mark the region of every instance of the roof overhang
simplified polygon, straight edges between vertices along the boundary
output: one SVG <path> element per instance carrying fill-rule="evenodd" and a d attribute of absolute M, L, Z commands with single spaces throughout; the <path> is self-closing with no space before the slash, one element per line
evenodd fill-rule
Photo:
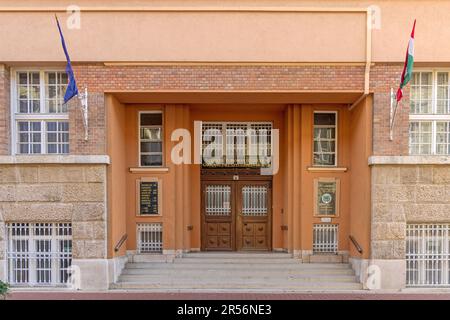
<path fill-rule="evenodd" d="M 266 91 L 159 91 L 155 92 L 147 91 L 109 91 L 105 93 L 114 95 L 121 103 L 128 104 L 159 104 L 163 103 L 190 104 L 215 103 L 246 104 L 250 103 L 255 104 L 351 104 L 358 100 L 364 92 L 360 91 L 279 91 L 274 92 Z"/>

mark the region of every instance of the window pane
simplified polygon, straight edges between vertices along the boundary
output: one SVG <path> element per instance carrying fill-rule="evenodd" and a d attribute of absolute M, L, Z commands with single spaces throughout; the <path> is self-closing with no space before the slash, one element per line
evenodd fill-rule
<path fill-rule="evenodd" d="M 67 76 L 65 76 L 65 72 L 45 72 L 45 96 L 46 110 L 50 113 L 67 113 L 67 106 L 63 106 L 63 98 L 68 81 L 67 80 Z"/>
<path fill-rule="evenodd" d="M 431 154 L 432 148 L 432 122 L 410 122 L 410 154 Z"/>
<path fill-rule="evenodd" d="M 160 142 L 141 142 L 141 151 L 142 153 L 157 152 L 162 152 L 162 143 Z"/>
<path fill-rule="evenodd" d="M 313 159 L 314 165 L 329 166 L 336 165 L 336 113 L 314 113 L 314 139 L 313 144 L 314 152 Z"/>
<path fill-rule="evenodd" d="M 157 140 L 157 141 L 161 140 L 161 136 L 162 130 L 161 128 L 141 128 L 141 139 L 150 140 Z"/>
<path fill-rule="evenodd" d="M 56 153 L 60 154 L 69 152 L 69 144 L 68 146 L 69 138 L 69 127 L 68 122 L 60 122 L 52 121 L 46 123 L 47 131 L 47 153 Z"/>
<path fill-rule="evenodd" d="M 436 154 L 445 155 L 446 155 L 450 154 L 450 122 L 437 122 L 436 125 Z"/>
<path fill-rule="evenodd" d="M 162 125 L 162 113 L 141 113 L 140 118 L 140 125 L 143 126 L 158 125 Z"/>
<path fill-rule="evenodd" d="M 336 121 L 336 114 L 334 113 L 315 113 L 314 116 L 314 125 L 335 125 Z"/>
<path fill-rule="evenodd" d="M 432 72 L 414 72 L 411 80 L 410 91 L 410 112 L 413 114 L 428 114 L 432 113 L 432 86 L 433 88 L 432 79 Z"/>
<path fill-rule="evenodd" d="M 141 158 L 141 165 L 144 166 L 158 166 L 162 165 L 162 155 L 142 155 Z"/>

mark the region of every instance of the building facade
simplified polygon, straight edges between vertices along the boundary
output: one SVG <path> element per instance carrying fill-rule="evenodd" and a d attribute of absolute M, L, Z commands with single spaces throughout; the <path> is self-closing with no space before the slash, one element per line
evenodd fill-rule
<path fill-rule="evenodd" d="M 117 279 L 126 261 L 133 254 L 181 255 L 192 251 L 287 251 L 302 263 L 337 261 L 351 264 L 364 286 L 369 288 L 375 274 L 379 289 L 400 289 L 412 286 L 450 286 L 450 64 L 449 23 L 450 1 L 413 1 L 339 1 L 254 1 L 239 0 L 232 3 L 203 1 L 122 1 L 113 5 L 104 1 L 77 1 L 76 7 L 53 0 L 43 2 L 0 1 L 0 273 L 0 279 L 17 286 L 64 285 L 75 265 L 82 275 L 80 289 L 108 289 Z M 397 113 L 391 139 L 391 89 L 397 89 L 413 19 L 417 18 L 415 71 Z M 62 99 L 67 82 L 64 56 L 54 18 L 55 12 L 60 19 L 80 93 L 87 93 L 88 111 L 86 117 L 77 98 L 64 105 Z M 203 157 L 214 146 L 209 160 Z"/>

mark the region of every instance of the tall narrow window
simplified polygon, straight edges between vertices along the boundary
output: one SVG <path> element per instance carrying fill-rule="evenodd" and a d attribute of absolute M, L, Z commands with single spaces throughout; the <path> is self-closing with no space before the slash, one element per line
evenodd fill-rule
<path fill-rule="evenodd" d="M 140 166 L 163 166 L 163 154 L 162 121 L 162 113 L 158 111 L 159 112 L 142 112 L 139 114 L 140 128 Z"/>
<path fill-rule="evenodd" d="M 314 112 L 314 139 L 313 162 L 315 166 L 334 166 L 337 164 L 336 159 L 336 148 L 337 114 L 334 112 Z"/>
<path fill-rule="evenodd" d="M 13 86 L 15 94 L 15 99 L 12 99 L 12 112 L 14 119 L 14 123 L 12 129 L 15 142 L 14 147 L 14 153 L 19 154 L 65 154 L 69 153 L 69 126 L 67 105 L 63 105 L 63 98 L 67 85 L 68 81 L 66 73 L 62 71 L 27 71 L 18 71 L 13 73 L 11 84 Z"/>

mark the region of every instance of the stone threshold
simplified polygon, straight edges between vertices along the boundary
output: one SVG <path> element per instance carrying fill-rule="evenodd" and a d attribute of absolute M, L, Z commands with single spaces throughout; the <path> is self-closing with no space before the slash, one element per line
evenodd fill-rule
<path fill-rule="evenodd" d="M 16 155 L 12 156 L 0 156 L 0 164 L 110 164 L 110 157 L 107 155 Z"/>
<path fill-rule="evenodd" d="M 450 165 L 450 156 L 434 155 L 430 156 L 373 156 L 369 157 L 368 162 L 369 166 L 378 165 Z"/>

